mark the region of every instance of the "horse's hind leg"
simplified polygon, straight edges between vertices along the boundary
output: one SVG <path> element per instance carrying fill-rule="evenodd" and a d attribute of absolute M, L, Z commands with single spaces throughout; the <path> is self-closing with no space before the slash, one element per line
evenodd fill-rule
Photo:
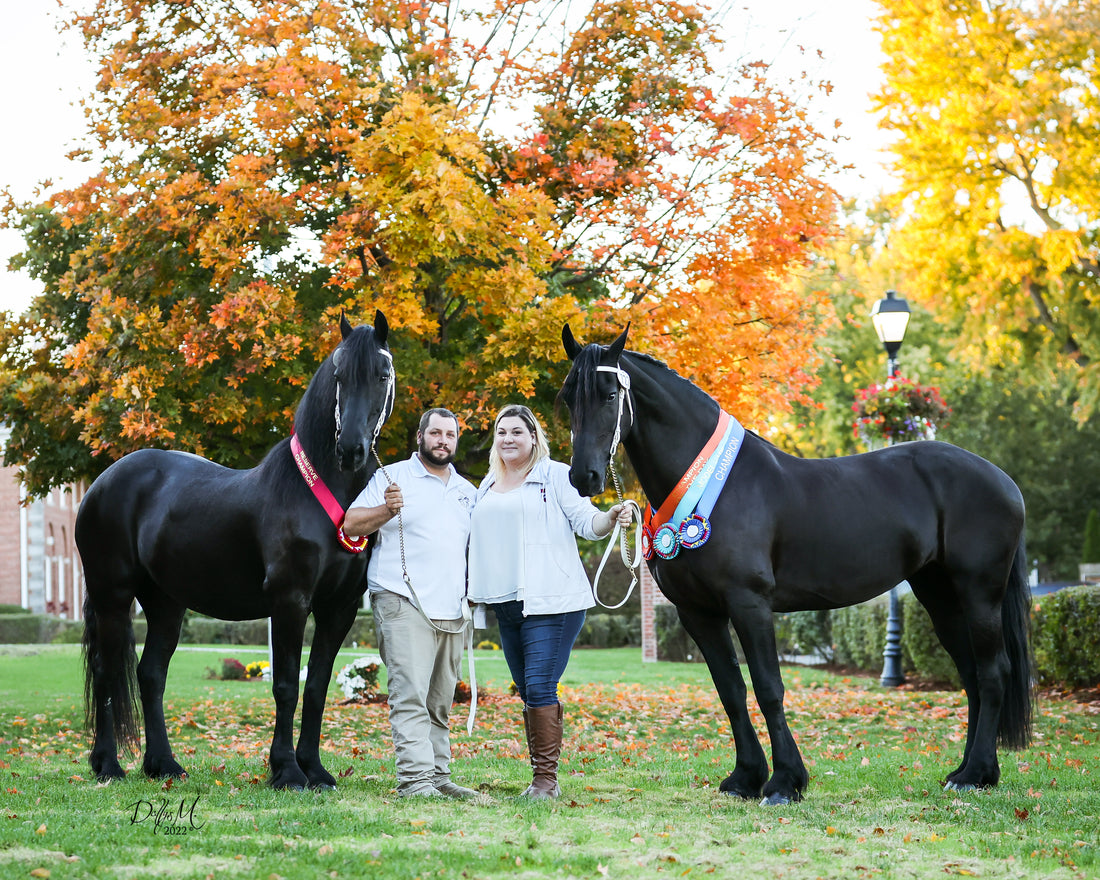
<path fill-rule="evenodd" d="M 747 705 L 747 691 L 726 619 L 709 611 L 677 606 L 681 623 L 703 653 L 714 684 L 730 721 L 735 744 L 736 760 L 734 771 L 720 784 L 720 791 L 747 799 L 758 799 L 768 778 L 768 766 L 765 754 L 753 727 Z"/>
<path fill-rule="evenodd" d="M 323 712 L 335 657 L 355 618 L 360 598 L 357 594 L 335 610 L 315 604 L 313 610 L 315 630 L 310 652 L 307 681 L 303 690 L 303 698 L 300 735 L 296 751 L 296 759 L 299 767 L 307 776 L 309 788 L 335 788 L 336 780 L 322 765 L 319 754 L 319 743 Z"/>
<path fill-rule="evenodd" d="M 968 697 L 968 733 L 962 764 L 947 777 L 947 788 L 960 790 L 991 787 L 998 783 L 1000 774 L 996 748 L 1002 703 L 1011 666 L 1004 645 L 1000 601 L 992 601 L 997 592 L 985 577 L 966 577 L 956 574 L 947 582 L 954 588 L 951 595 L 954 606 L 946 609 L 947 596 L 941 592 L 938 610 L 934 598 L 929 609 L 938 635 L 958 666 Z M 929 608 L 927 587 L 920 585 L 920 596 Z"/>
<path fill-rule="evenodd" d="M 968 719 L 972 722 L 979 717 L 981 704 L 977 668 L 971 645 L 970 635 L 961 604 L 955 595 L 953 586 L 943 569 L 936 566 L 929 566 L 908 578 L 914 594 L 929 614 L 937 637 L 955 664 L 967 698 L 968 708 Z M 950 785 L 966 767 L 973 746 L 976 724 L 968 723 L 963 757 L 959 767 L 947 776 L 946 782 Z"/>
<path fill-rule="evenodd" d="M 83 643 L 85 674 L 85 698 L 86 722 L 94 738 L 88 761 L 97 779 L 102 782 L 124 778 L 126 773 L 118 761 L 119 738 L 129 747 L 137 738 L 136 720 L 133 711 L 135 653 L 129 602 L 106 602 L 94 579 L 89 579 L 84 608 L 84 628 Z"/>
<path fill-rule="evenodd" d="M 169 662 L 177 646 L 185 610 L 184 606 L 164 595 L 146 591 L 138 597 L 145 612 L 148 625 L 146 640 L 137 671 L 145 723 L 146 747 L 142 771 L 151 778 L 182 777 L 187 773 L 173 756 L 167 734 L 163 706 L 163 698 Z"/>
<path fill-rule="evenodd" d="M 962 766 L 948 777 L 947 788 L 962 790 L 995 786 L 999 781 L 1000 773 L 997 754 L 997 743 L 1003 704 L 1011 670 L 1011 664 L 1005 647 L 1000 600 L 994 601 L 995 588 L 985 578 L 976 578 L 970 583 L 960 583 L 967 625 L 977 672 L 977 716 L 969 716 L 969 725 L 974 731 L 968 739 L 969 748 Z"/>

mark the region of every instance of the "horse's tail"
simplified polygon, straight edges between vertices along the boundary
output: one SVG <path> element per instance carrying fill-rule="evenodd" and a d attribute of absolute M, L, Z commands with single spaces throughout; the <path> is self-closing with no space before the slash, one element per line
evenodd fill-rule
<path fill-rule="evenodd" d="M 1030 647 L 1030 589 L 1028 581 L 1024 538 L 1021 536 L 1014 559 L 1002 607 L 1002 627 L 1003 637 L 1010 664 L 1010 671 L 1000 717 L 999 742 L 1009 748 L 1024 748 L 1031 743 L 1033 706 L 1032 663 Z"/>
<path fill-rule="evenodd" d="M 135 750 L 140 746 L 139 719 L 136 707 L 137 682 L 135 641 L 129 608 L 100 617 L 88 590 L 83 606 L 84 622 L 83 638 L 85 723 L 88 730 L 94 734 L 99 732 L 98 722 L 106 720 L 100 713 L 106 713 L 112 725 L 116 741 L 128 750 Z"/>

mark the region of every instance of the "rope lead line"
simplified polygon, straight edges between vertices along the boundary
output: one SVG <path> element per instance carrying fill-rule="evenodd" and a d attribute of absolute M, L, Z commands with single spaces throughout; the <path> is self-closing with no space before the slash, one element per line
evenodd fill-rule
<path fill-rule="evenodd" d="M 630 526 L 622 529 L 616 519 L 610 535 L 608 544 L 596 574 L 593 585 L 593 594 L 597 603 L 602 607 L 612 610 L 622 607 L 629 599 L 638 582 L 642 559 L 641 547 L 643 518 L 639 505 L 634 500 L 624 500 L 621 481 L 614 460 L 622 435 L 622 419 L 624 408 L 624 398 L 629 413 L 630 423 L 627 428 L 633 427 L 634 419 L 633 401 L 630 395 L 630 377 L 622 368 L 617 366 L 598 366 L 596 371 L 614 373 L 618 383 L 617 414 L 608 462 L 618 503 L 625 505 L 631 514 L 631 523 L 636 523 L 634 541 L 634 554 L 630 554 L 628 533 Z M 631 583 L 624 598 L 616 605 L 607 605 L 600 599 L 598 591 L 599 579 L 614 546 L 616 537 L 620 537 L 620 557 L 624 565 L 631 573 Z"/>

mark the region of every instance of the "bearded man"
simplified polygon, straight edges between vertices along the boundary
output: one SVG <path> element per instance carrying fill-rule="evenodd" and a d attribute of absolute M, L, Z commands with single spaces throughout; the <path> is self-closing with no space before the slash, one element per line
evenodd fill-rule
<path fill-rule="evenodd" d="M 349 537 L 379 533 L 366 573 L 380 654 L 387 671 L 389 712 L 396 763 L 397 794 L 401 797 L 434 797 L 471 798 L 478 793 L 451 781 L 449 717 L 458 678 L 465 630 L 466 552 L 475 488 L 453 468 L 459 435 L 458 418 L 448 409 L 434 408 L 422 414 L 417 435 L 417 450 L 406 460 L 378 470 L 347 512 L 342 528 Z"/>

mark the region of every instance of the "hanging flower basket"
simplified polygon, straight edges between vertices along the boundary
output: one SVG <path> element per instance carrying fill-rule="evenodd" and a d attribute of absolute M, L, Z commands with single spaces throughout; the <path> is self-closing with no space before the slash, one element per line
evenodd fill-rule
<path fill-rule="evenodd" d="M 855 414 L 854 435 L 871 446 L 909 441 L 934 439 L 938 429 L 947 423 L 950 410 L 943 400 L 937 387 L 923 386 L 916 382 L 902 377 L 893 377 L 880 384 L 876 383 L 866 388 L 858 390 L 853 408 Z"/>

